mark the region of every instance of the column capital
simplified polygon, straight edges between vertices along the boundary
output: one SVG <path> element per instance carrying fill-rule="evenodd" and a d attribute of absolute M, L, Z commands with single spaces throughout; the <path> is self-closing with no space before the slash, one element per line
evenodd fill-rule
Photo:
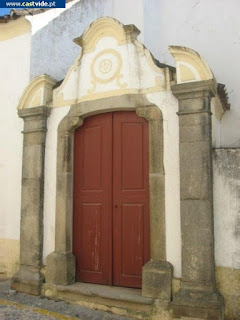
<path fill-rule="evenodd" d="M 212 80 L 197 81 L 178 84 L 175 84 L 171 86 L 171 88 L 172 92 L 178 100 L 182 100 L 193 99 L 208 97 L 212 98 L 213 97 L 217 94 L 217 84 L 215 80 L 211 79 Z"/>
<path fill-rule="evenodd" d="M 44 106 L 41 106 L 37 107 L 29 108 L 18 110 L 18 116 L 24 120 L 24 129 L 23 133 L 37 132 L 46 131 L 47 123 L 47 119 L 50 114 L 51 110 L 51 108 Z"/>
<path fill-rule="evenodd" d="M 52 109 L 46 106 L 37 106 L 39 107 L 35 107 L 23 109 L 19 109 L 18 111 L 18 115 L 19 117 L 24 119 L 30 117 L 38 117 L 40 116 L 45 117 L 43 116 L 48 117 L 49 115 L 51 110 Z"/>

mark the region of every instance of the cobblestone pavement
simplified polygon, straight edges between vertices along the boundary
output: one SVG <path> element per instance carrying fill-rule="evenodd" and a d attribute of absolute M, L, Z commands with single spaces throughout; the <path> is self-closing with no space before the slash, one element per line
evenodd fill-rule
<path fill-rule="evenodd" d="M 79 318 L 66 316 L 55 313 L 47 310 L 25 306 L 21 304 L 13 302 L 10 302 L 6 300 L 0 300 L 0 320 L 18 320 L 16 319 L 23 320 L 52 320 L 61 319 L 72 320 L 77 319 L 79 320 Z"/>
<path fill-rule="evenodd" d="M 87 308 L 75 305 L 70 304 L 60 301 L 55 301 L 45 298 L 28 295 L 21 293 L 17 293 L 16 291 L 10 290 L 10 284 L 9 280 L 4 282 L 0 282 L 0 320 L 71 320 L 130 320 L 129 318 L 113 315 L 106 312 L 92 310 Z"/>

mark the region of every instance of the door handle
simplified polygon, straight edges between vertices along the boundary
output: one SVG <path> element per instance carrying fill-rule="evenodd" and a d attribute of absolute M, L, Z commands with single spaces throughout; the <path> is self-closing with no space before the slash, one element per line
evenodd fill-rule
<path fill-rule="evenodd" d="M 119 205 L 115 204 L 115 208 L 118 208 L 118 206 Z"/>

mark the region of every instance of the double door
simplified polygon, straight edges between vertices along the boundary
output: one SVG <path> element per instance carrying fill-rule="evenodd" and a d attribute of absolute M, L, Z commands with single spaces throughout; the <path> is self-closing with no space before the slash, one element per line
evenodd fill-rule
<path fill-rule="evenodd" d="M 135 112 L 112 112 L 85 118 L 84 125 L 75 131 L 74 142 L 74 189 L 73 212 L 73 252 L 76 258 L 76 281 L 131 287 L 141 287 L 142 267 L 149 259 L 149 177 L 148 122 L 144 119 L 137 116 Z"/>

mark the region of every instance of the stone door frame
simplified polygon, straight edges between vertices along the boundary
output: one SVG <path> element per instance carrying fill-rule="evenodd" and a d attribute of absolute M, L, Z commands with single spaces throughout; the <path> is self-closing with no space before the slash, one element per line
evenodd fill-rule
<path fill-rule="evenodd" d="M 171 290 L 172 268 L 170 263 L 166 262 L 166 242 L 165 219 L 165 181 L 163 159 L 163 120 L 162 113 L 159 107 L 150 103 L 144 95 L 135 95 L 131 94 L 91 101 L 84 102 L 71 106 L 70 110 L 66 116 L 62 119 L 58 127 L 57 158 L 57 182 L 56 205 L 56 216 L 55 251 L 47 256 L 46 269 L 46 282 L 58 285 L 69 285 L 75 282 L 75 258 L 72 252 L 72 228 L 73 206 L 73 161 L 74 131 L 82 125 L 85 118 L 97 114 L 116 111 L 135 111 L 137 115 L 146 119 L 149 123 L 149 176 L 150 198 L 150 261 L 143 267 L 142 288 L 142 295 L 152 297 L 158 297 L 165 300 L 170 300 L 171 296 Z"/>

